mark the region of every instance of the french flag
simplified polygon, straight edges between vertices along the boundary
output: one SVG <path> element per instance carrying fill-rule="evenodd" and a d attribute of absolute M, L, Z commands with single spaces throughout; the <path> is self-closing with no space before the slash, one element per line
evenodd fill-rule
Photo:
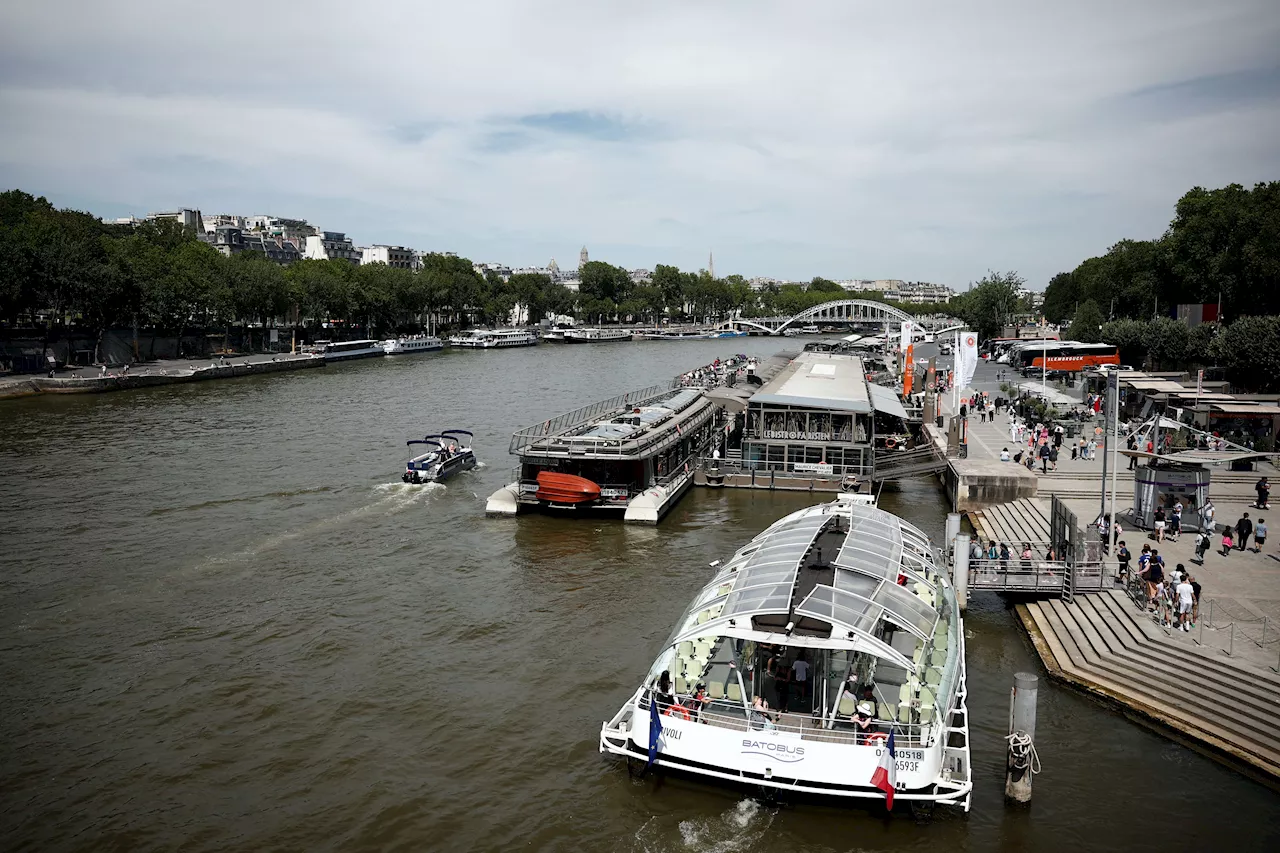
<path fill-rule="evenodd" d="M 885 748 L 880 757 L 878 767 L 874 772 L 871 781 L 872 785 L 884 791 L 886 798 L 886 808 L 892 810 L 896 781 L 896 759 L 894 735 L 891 731 Z"/>

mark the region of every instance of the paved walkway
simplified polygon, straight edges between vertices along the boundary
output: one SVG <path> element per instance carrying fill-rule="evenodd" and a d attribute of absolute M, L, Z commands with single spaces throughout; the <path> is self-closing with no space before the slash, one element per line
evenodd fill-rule
<path fill-rule="evenodd" d="M 1259 667 L 1280 668 L 1280 498 L 1272 511 L 1254 509 L 1253 483 L 1264 473 L 1280 484 L 1280 472 L 1270 464 L 1262 464 L 1257 472 L 1231 472 L 1219 467 L 1213 468 L 1210 495 L 1217 509 L 1217 524 L 1234 524 L 1247 511 L 1253 521 L 1265 517 L 1274 529 L 1261 553 L 1234 551 L 1224 558 L 1218 545 L 1207 554 L 1204 565 L 1194 564 L 1194 534 L 1183 534 L 1177 542 L 1156 543 L 1151 534 L 1125 523 L 1124 512 L 1133 506 L 1133 475 L 1126 457 L 1116 454 L 1121 466 L 1117 474 L 1116 505 L 1124 531 L 1123 538 L 1136 558 L 1144 542 L 1159 550 L 1169 569 L 1182 562 L 1203 586 L 1201 621 L 1190 635 L 1179 631 L 1169 632 L 1174 640 L 1220 650 Z M 1065 439 L 1056 470 L 1043 475 L 1037 462 L 1038 494 L 1046 502 L 1056 493 L 1084 525 L 1095 520 L 1103 506 L 1103 452 L 1099 448 L 1096 461 L 1072 460 Z M 1002 447 L 1017 452 L 1008 432 L 1008 416 L 1001 413 L 992 424 L 969 420 L 970 455 L 998 459 Z M 993 400 L 999 394 L 998 366 L 979 364 L 973 387 L 987 391 Z"/>

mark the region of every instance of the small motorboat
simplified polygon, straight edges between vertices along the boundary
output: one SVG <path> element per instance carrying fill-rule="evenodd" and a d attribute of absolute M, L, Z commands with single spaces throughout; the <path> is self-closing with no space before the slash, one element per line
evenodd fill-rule
<path fill-rule="evenodd" d="M 428 435 L 421 439 L 407 441 L 408 446 L 425 445 L 429 450 L 407 461 L 402 479 L 405 483 L 418 484 L 444 481 L 456 474 L 474 468 L 477 460 L 471 445 L 472 433 L 465 430 L 446 430 L 439 434 Z"/>
<path fill-rule="evenodd" d="M 597 502 L 601 496 L 601 486 L 584 477 L 547 470 L 542 470 L 537 475 L 536 499 L 554 504 L 573 505 Z"/>

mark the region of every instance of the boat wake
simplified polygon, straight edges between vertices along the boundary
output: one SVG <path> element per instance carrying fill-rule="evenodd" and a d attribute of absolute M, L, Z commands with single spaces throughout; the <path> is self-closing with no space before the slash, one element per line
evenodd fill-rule
<path fill-rule="evenodd" d="M 369 515 L 393 516 L 421 504 L 446 489 L 445 484 L 431 482 L 418 485 L 394 482 L 374 485 L 373 490 L 378 497 L 372 502 L 302 526 L 270 536 L 253 546 L 236 552 L 211 559 L 207 563 L 243 561 L 280 547 L 300 538 L 342 527 Z"/>
<path fill-rule="evenodd" d="M 703 853 L 738 853 L 762 848 L 757 845 L 764 841 L 777 812 L 764 807 L 757 801 L 749 798 L 740 801 L 731 809 L 717 816 L 681 820 L 678 824 L 679 841 L 670 838 L 660 819 L 650 818 L 635 834 L 636 849 L 648 853 L 673 850 L 696 851 Z"/>
<path fill-rule="evenodd" d="M 762 807 L 758 801 L 748 798 L 738 802 L 734 808 L 715 818 L 703 818 L 680 821 L 679 828 L 681 837 L 686 849 L 702 851 L 709 853 L 730 853 L 752 849 L 757 841 L 761 840 L 772 825 L 775 813 Z"/>

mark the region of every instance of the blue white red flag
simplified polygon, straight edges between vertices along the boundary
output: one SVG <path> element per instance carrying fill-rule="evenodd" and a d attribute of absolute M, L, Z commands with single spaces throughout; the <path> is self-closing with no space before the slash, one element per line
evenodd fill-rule
<path fill-rule="evenodd" d="M 892 809 L 894 794 L 896 783 L 896 759 L 894 735 L 891 731 L 885 747 L 881 754 L 878 766 L 874 772 L 871 781 L 872 785 L 884 791 L 886 798 L 886 809 Z"/>

